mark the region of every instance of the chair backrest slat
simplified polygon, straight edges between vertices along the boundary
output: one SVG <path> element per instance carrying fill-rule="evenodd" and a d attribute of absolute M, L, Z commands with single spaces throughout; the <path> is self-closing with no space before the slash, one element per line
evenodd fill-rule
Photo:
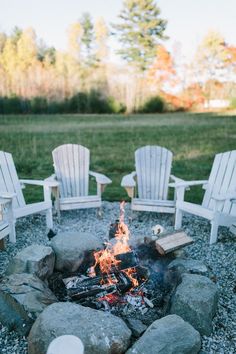
<path fill-rule="evenodd" d="M 138 194 L 139 198 L 148 199 L 159 200 L 163 200 L 167 199 L 168 195 L 168 186 L 170 175 L 172 160 L 172 152 L 171 152 L 165 148 L 158 146 L 147 146 L 140 148 L 135 151 L 135 164 L 137 176 L 138 188 Z"/>
<path fill-rule="evenodd" d="M 211 197 L 215 194 L 226 194 L 232 192 L 236 192 L 236 150 L 218 154 L 215 157 L 209 179 L 207 188 L 204 196 L 202 205 L 209 209 L 213 209 L 215 204 L 215 200 Z M 230 200 L 223 203 L 220 207 L 220 211 L 232 215 L 236 215 L 236 211 L 235 208 Z"/>
<path fill-rule="evenodd" d="M 13 159 L 11 154 L 6 152 L 0 151 L 0 191 L 12 193 L 16 193 L 16 197 L 13 200 L 13 207 L 17 208 L 18 207 L 22 207 L 26 205 L 25 200 L 22 191 L 20 182 L 18 177 Z"/>
<path fill-rule="evenodd" d="M 66 198 L 71 197 L 88 196 L 89 169 L 90 153 L 88 149 L 80 145 L 72 144 L 66 144 L 58 147 L 52 151 L 55 172 L 57 179 L 60 183 L 60 196 Z"/>

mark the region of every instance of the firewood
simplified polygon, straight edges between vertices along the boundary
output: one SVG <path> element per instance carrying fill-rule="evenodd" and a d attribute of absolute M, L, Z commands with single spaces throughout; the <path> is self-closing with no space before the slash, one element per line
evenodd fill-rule
<path fill-rule="evenodd" d="M 155 242 L 155 247 L 158 252 L 162 255 L 164 255 L 182 247 L 186 246 L 194 242 L 192 238 L 187 235 L 184 231 L 178 231 L 170 234 L 166 234 L 157 240 Z"/>

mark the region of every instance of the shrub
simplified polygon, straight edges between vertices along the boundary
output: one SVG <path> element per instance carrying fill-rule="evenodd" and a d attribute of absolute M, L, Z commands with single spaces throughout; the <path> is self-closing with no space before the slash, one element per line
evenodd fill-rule
<path fill-rule="evenodd" d="M 31 109 L 31 113 L 47 113 L 48 109 L 48 106 L 46 98 L 42 97 L 35 97 L 31 99 L 30 103 Z"/>
<path fill-rule="evenodd" d="M 105 97 L 100 91 L 96 90 L 92 90 L 89 92 L 79 92 L 71 97 L 60 101 L 55 100 L 49 101 L 44 97 L 35 97 L 31 99 L 26 99 L 15 96 L 9 97 L 0 97 L 0 114 L 26 114 L 30 113 L 37 114 L 50 113 L 48 114 L 63 113 L 95 113 L 99 114 L 106 113 L 121 113 L 125 112 L 125 106 L 123 105 L 112 97 Z"/>
<path fill-rule="evenodd" d="M 19 97 L 15 96 L 10 96 L 12 97 L 2 97 L 0 103 L 0 112 L 4 114 L 12 114 L 16 113 L 17 114 L 22 113 L 21 105 L 21 101 Z"/>
<path fill-rule="evenodd" d="M 108 104 L 110 108 L 112 114 L 113 113 L 125 113 L 126 109 L 125 105 L 124 105 L 116 100 L 112 97 L 109 97 L 108 100 Z"/>
<path fill-rule="evenodd" d="M 67 100 L 66 99 L 67 103 L 65 106 L 66 112 L 69 113 L 85 113 L 87 112 L 88 100 L 87 94 L 83 92 L 78 92 L 78 93 Z"/>
<path fill-rule="evenodd" d="M 144 104 L 138 111 L 142 113 L 160 113 L 164 111 L 165 104 L 163 99 L 162 98 L 158 96 L 154 96 L 154 97 L 149 98 Z"/>

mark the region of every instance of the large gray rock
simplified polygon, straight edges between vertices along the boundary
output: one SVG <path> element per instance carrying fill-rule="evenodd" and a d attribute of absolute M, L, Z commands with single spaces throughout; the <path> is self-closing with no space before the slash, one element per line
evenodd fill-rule
<path fill-rule="evenodd" d="M 47 247 L 47 246 L 35 244 L 25 248 L 16 255 L 10 262 L 6 271 L 6 275 L 17 273 L 27 273 L 36 274 L 40 279 L 44 280 L 48 278 L 53 272 L 55 260 L 55 256 L 53 251 L 51 247 Z"/>
<path fill-rule="evenodd" d="M 176 315 L 169 315 L 153 322 L 139 340 L 128 350 L 126 354 L 186 354 L 194 354 L 198 353 L 201 347 L 201 342 L 200 335 L 190 324 L 186 322 L 180 317 Z"/>
<path fill-rule="evenodd" d="M 28 335 L 28 334 L 33 323 L 33 321 L 20 303 L 15 300 L 14 297 L 9 294 L 5 292 L 0 290 L 0 323 L 5 326 L 11 331 L 13 330 L 18 332 L 19 334 L 24 336 Z"/>
<path fill-rule="evenodd" d="M 174 260 L 168 265 L 168 269 L 178 269 L 179 272 L 184 273 L 198 274 L 202 275 L 206 275 L 208 272 L 208 270 L 206 266 L 201 262 L 197 260 L 191 259 L 187 259 L 179 258 Z"/>
<path fill-rule="evenodd" d="M 0 284 L 0 290 L 6 293 L 11 295 L 18 303 L 22 305 L 25 311 L 34 319 L 50 304 L 57 301 L 56 297 L 46 285 L 46 284 L 34 275 L 32 274 L 23 273 L 21 274 L 13 274 L 7 277 L 3 278 Z"/>
<path fill-rule="evenodd" d="M 216 285 L 212 281 L 206 277 L 200 275 L 190 274 L 183 274 L 182 282 L 177 288 L 176 292 L 172 299 L 172 302 L 170 312 L 177 315 L 181 316 L 184 320 L 188 322 L 203 335 L 210 335 L 212 328 L 212 320 L 215 314 L 217 306 L 218 294 Z"/>
<path fill-rule="evenodd" d="M 56 270 L 59 270 L 77 271 L 79 267 L 88 253 L 94 250 L 99 250 L 104 248 L 102 241 L 95 235 L 89 233 L 69 232 L 57 234 L 51 241 L 51 245 L 56 255 L 56 261 L 55 266 Z"/>
<path fill-rule="evenodd" d="M 131 332 L 122 319 L 108 313 L 81 306 L 80 305 L 67 302 L 54 304 L 45 309 L 41 315 L 37 319 L 31 329 L 28 339 L 28 346 L 29 354 L 45 354 L 49 344 L 54 338 L 64 334 L 75 335 L 81 339 L 85 347 L 85 354 L 115 354 L 124 353 L 128 346 L 131 335 Z"/>

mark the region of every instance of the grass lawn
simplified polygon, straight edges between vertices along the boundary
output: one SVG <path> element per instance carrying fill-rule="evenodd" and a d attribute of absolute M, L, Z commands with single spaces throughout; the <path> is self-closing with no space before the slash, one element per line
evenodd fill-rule
<path fill-rule="evenodd" d="M 40 179 L 47 177 L 53 173 L 51 151 L 59 145 L 67 143 L 75 143 L 83 145 L 89 148 L 91 152 L 91 169 L 105 174 L 114 181 L 105 191 L 103 198 L 112 201 L 124 199 L 128 200 L 125 192 L 120 186 L 121 177 L 134 169 L 134 151 L 139 147 L 146 145 L 161 145 L 171 150 L 174 155 L 172 172 L 177 176 L 188 180 L 208 178 L 215 153 L 236 149 L 236 115 L 207 113 L 198 114 L 182 113 L 174 113 L 172 114 L 130 115 L 12 115 L 0 115 L 0 149 L 12 153 L 20 177 Z M 201 201 L 202 191 L 201 187 L 194 187 L 187 194 L 187 199 L 197 202 Z M 41 191 L 28 186 L 24 192 L 28 201 L 37 200 L 41 195 Z"/>

